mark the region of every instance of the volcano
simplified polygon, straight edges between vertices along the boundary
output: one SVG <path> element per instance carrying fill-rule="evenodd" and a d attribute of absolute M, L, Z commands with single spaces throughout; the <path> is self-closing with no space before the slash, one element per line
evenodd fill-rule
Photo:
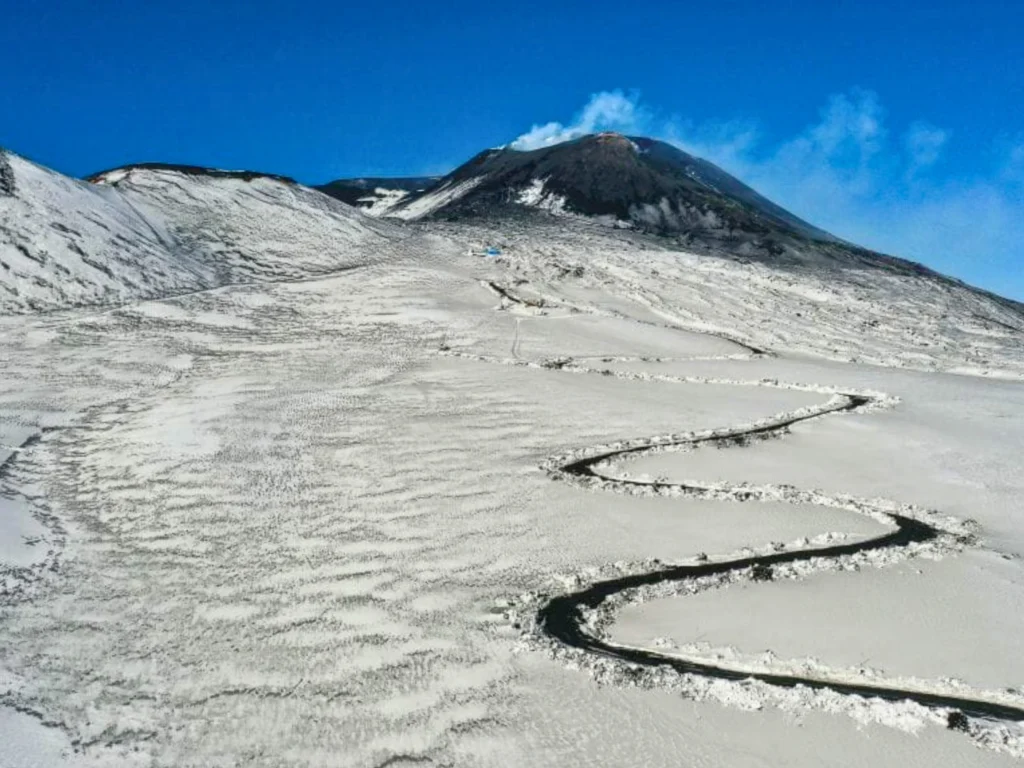
<path fill-rule="evenodd" d="M 450 220 L 527 209 L 595 218 L 613 225 L 666 234 L 705 232 L 744 232 L 756 235 L 786 234 L 814 240 L 835 241 L 835 237 L 792 214 L 715 165 L 659 140 L 602 132 L 534 151 L 520 151 L 508 147 L 483 151 L 424 191 L 411 195 L 389 210 L 389 215 L 407 219 L 438 218 Z"/>

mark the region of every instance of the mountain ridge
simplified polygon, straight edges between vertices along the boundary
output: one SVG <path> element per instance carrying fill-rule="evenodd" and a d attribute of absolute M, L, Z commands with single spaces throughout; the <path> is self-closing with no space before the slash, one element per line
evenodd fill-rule
<path fill-rule="evenodd" d="M 918 262 L 877 252 L 845 242 L 795 216 L 712 164 L 657 140 L 604 132 L 527 153 L 506 147 L 483 150 L 444 177 L 359 177 L 306 186 L 289 176 L 250 170 L 226 170 L 193 165 L 154 162 L 134 163 L 89 175 L 87 181 L 116 188 L 137 173 L 175 173 L 198 179 L 272 180 L 297 189 L 309 189 L 350 205 L 346 197 L 370 217 L 416 220 L 468 221 L 474 219 L 500 220 L 508 216 L 539 213 L 575 216 L 672 240 L 684 249 L 763 260 L 779 264 L 825 255 L 828 261 L 843 261 L 850 267 L 870 266 L 937 278 L 982 294 L 1015 311 L 1024 310 L 1024 303 L 940 273 Z M 559 162 L 538 165 L 537 160 L 549 161 L 568 151 L 573 173 L 594 174 L 585 161 L 594 156 L 577 152 L 579 146 L 597 145 L 627 165 L 639 156 L 658 167 L 666 164 L 683 174 L 677 185 L 701 201 L 718 203 L 670 228 L 639 215 L 639 224 L 628 218 L 631 204 L 654 205 L 643 202 L 645 193 L 662 191 L 656 174 L 641 177 L 653 186 L 638 189 L 624 184 L 598 162 L 596 206 L 579 205 L 571 179 L 540 177 L 534 171 L 558 170 Z M 20 157 L 0 147 L 0 195 L 14 196 L 15 178 L 6 156 Z M 614 192 L 629 194 L 607 195 L 609 178 Z M 429 187 L 416 192 L 425 182 L 435 182 Z"/>
<path fill-rule="evenodd" d="M 293 185 L 299 184 L 293 177 L 264 172 L 248 170 L 229 170 L 197 165 L 156 162 L 140 162 L 123 165 L 97 172 L 86 176 L 84 180 L 93 183 L 107 183 L 116 184 L 133 171 L 169 171 L 189 176 L 215 178 L 237 179 L 245 181 L 250 181 L 260 178 L 265 178 Z"/>
<path fill-rule="evenodd" d="M 615 302 L 653 301 L 653 313 L 687 317 L 699 308 L 702 324 L 730 330 L 759 348 L 786 349 L 840 359 L 969 372 L 1024 373 L 1024 304 L 971 286 L 917 264 L 832 241 L 756 235 L 748 231 L 662 235 L 632 227 L 608 227 L 599 218 L 547 212 L 513 198 L 510 205 L 486 206 L 482 216 L 423 217 L 423 224 L 369 216 L 315 189 L 254 172 L 217 172 L 161 166 L 109 172 L 91 183 L 55 172 L 9 152 L 1 152 L 0 165 L 11 169 L 0 204 L 0 316 L 160 299 L 231 285 L 305 280 L 390 262 L 445 264 L 475 277 L 498 272 L 517 285 L 524 272 L 539 286 L 551 281 L 551 290 L 585 295 L 612 290 Z M 664 291 L 689 297 L 682 305 L 658 308 Z M 484 246 L 499 246 L 498 258 L 479 260 Z M 800 336 L 778 336 L 778 327 L 800 328 Z M 490 163 L 498 150 L 478 154 L 477 163 Z M 453 202 L 459 199 L 443 182 L 437 188 Z"/>

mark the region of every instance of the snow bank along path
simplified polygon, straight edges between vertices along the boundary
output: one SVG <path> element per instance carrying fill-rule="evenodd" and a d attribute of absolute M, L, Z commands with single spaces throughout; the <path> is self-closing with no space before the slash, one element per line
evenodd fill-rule
<path fill-rule="evenodd" d="M 783 437 L 793 425 L 828 415 L 865 412 L 894 405 L 898 400 L 878 392 L 839 391 L 832 388 L 767 380 L 753 381 L 666 376 L 592 368 L 570 358 L 536 361 L 497 358 L 445 349 L 442 354 L 496 363 L 639 380 L 773 387 L 830 394 L 826 402 L 749 424 L 717 430 L 662 435 L 579 449 L 550 458 L 543 466 L 551 478 L 583 488 L 617 493 L 737 501 L 782 501 L 839 508 L 869 516 L 889 529 L 876 537 L 822 546 L 770 545 L 764 553 L 714 559 L 701 554 L 694 563 L 665 565 L 656 560 L 634 564 L 620 564 L 565 579 L 561 593 L 533 592 L 508 601 L 506 615 L 522 632 L 524 643 L 576 666 L 587 668 L 601 681 L 673 689 L 691 697 L 757 707 L 768 702 L 785 708 L 814 707 L 913 730 L 931 722 L 964 732 L 980 744 L 1024 758 L 1024 698 L 1016 692 L 976 692 L 957 682 L 885 681 L 823 670 L 812 676 L 796 675 L 767 663 L 759 668 L 721 664 L 680 654 L 613 643 L 607 632 L 619 607 L 657 597 L 690 594 L 739 582 L 805 577 L 815 572 L 881 566 L 920 556 L 941 557 L 978 544 L 973 523 L 944 516 L 938 512 L 878 499 L 870 500 L 781 486 L 689 482 L 681 483 L 628 478 L 614 472 L 617 461 L 647 453 L 704 447 L 742 447 L 756 441 Z M 486 286 L 501 297 L 503 306 L 529 310 L 534 304 L 491 282 Z M 638 358 L 608 358 L 606 362 L 627 362 Z M 748 358 L 768 354 L 753 350 Z"/>

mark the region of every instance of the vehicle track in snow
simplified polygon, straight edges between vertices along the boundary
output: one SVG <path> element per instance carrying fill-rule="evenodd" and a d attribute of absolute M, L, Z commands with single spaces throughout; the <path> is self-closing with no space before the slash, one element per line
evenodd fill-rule
<path fill-rule="evenodd" d="M 978 692 L 949 684 L 923 685 L 917 680 L 905 686 L 874 679 L 861 681 L 845 673 L 800 675 L 767 667 L 760 669 L 709 662 L 702 658 L 615 643 L 606 632 L 618 608 L 653 597 L 691 594 L 740 582 L 806 577 L 816 572 L 885 565 L 918 556 L 954 554 L 978 543 L 971 523 L 948 518 L 934 511 L 883 500 L 868 500 L 782 486 L 755 486 L 725 483 L 678 483 L 628 478 L 614 472 L 616 461 L 658 451 L 713 446 L 721 448 L 743 447 L 757 441 L 784 437 L 793 426 L 829 415 L 870 411 L 893 405 L 897 401 L 881 393 L 841 391 L 813 385 L 789 384 L 772 380 L 748 381 L 670 376 L 590 368 L 571 358 L 544 361 L 504 360 L 449 351 L 450 355 L 515 365 L 639 380 L 787 388 L 832 394 L 827 402 L 746 425 L 717 430 L 650 437 L 579 449 L 551 458 L 542 466 L 553 479 L 600 492 L 742 502 L 776 501 L 837 507 L 872 517 L 889 529 L 877 536 L 825 546 L 774 549 L 758 554 L 710 560 L 703 555 L 694 563 L 666 565 L 656 560 L 638 564 L 609 566 L 604 573 L 575 575 L 558 594 L 535 592 L 510 601 L 506 615 L 523 634 L 523 641 L 611 682 L 679 690 L 695 698 L 715 698 L 722 701 L 738 698 L 715 684 L 738 686 L 762 701 L 792 707 L 806 704 L 832 711 L 847 711 L 868 720 L 892 720 L 894 712 L 878 713 L 878 703 L 894 705 L 896 719 L 907 716 L 967 733 L 979 744 L 1024 757 L 1022 732 L 1008 730 L 1024 722 L 1024 698 L 1015 692 Z M 505 301 L 518 302 L 511 291 L 489 284 Z M 606 362 L 636 359 L 607 357 Z"/>
<path fill-rule="evenodd" d="M 754 580 L 771 580 L 774 567 L 818 559 L 830 559 L 936 542 L 951 533 L 919 518 L 883 511 L 896 529 L 873 538 L 831 546 L 787 551 L 691 565 L 676 565 L 596 582 L 580 590 L 551 598 L 538 612 L 537 621 L 542 632 L 566 645 L 644 666 L 667 665 L 680 672 L 733 680 L 757 679 L 772 685 L 790 687 L 827 688 L 839 693 L 878 697 L 887 700 L 912 700 L 928 707 L 948 709 L 947 718 L 954 725 L 962 721 L 955 714 L 1024 722 L 1024 707 L 949 695 L 780 674 L 761 673 L 708 664 L 653 651 L 613 644 L 585 630 L 583 616 L 585 609 L 594 609 L 613 595 L 646 586 L 728 575 Z M 763 497 L 745 486 L 705 486 L 642 481 L 608 477 L 595 467 L 627 454 L 651 451 L 650 447 L 631 447 L 573 460 L 555 469 L 551 474 L 610 481 L 624 487 L 633 486 L 673 490 L 681 496 L 698 497 L 730 492 L 737 501 L 754 501 Z M 784 435 L 790 426 L 832 413 L 855 412 L 873 402 L 864 396 L 849 396 L 847 402 L 823 412 L 783 419 L 771 426 L 757 426 L 732 432 L 728 437 L 697 437 L 663 443 L 659 446 L 695 445 L 754 437 L 761 439 Z M 968 534 L 953 534 L 963 546 L 972 542 Z"/>

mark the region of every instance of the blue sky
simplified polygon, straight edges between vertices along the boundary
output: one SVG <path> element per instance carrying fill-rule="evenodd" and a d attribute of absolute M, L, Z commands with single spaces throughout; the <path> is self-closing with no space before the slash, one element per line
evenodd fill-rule
<path fill-rule="evenodd" d="M 156 160 L 277 171 L 311 183 L 348 175 L 437 173 L 446 170 L 486 146 L 501 145 L 553 121 L 568 129 L 583 124 L 654 134 L 705 155 L 804 217 L 846 238 L 917 260 L 1001 293 L 1024 299 L 1024 70 L 1021 53 L 1024 5 L 1018 1 L 818 2 L 804 0 L 637 3 L 323 2 L 108 0 L 10 1 L 0 24 L 0 144 L 75 176 L 131 161 Z"/>

